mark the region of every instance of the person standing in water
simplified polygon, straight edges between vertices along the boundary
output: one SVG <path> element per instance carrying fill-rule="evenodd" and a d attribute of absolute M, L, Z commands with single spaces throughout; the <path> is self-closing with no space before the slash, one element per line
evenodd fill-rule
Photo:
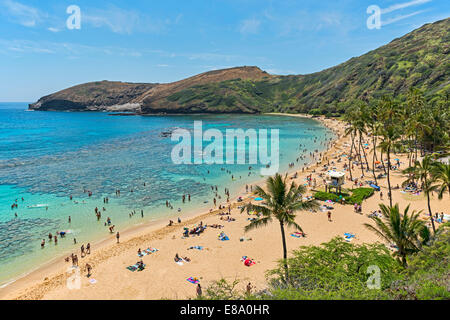
<path fill-rule="evenodd" d="M 118 231 L 116 234 L 117 243 L 119 243 L 120 235 Z"/>

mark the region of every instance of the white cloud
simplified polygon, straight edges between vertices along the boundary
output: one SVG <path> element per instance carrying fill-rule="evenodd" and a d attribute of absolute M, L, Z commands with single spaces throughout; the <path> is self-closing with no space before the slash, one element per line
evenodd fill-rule
<path fill-rule="evenodd" d="M 240 32 L 245 35 L 250 34 L 257 34 L 259 31 L 261 25 L 261 21 L 253 18 L 251 19 L 249 19 L 242 21 L 240 28 Z"/>
<path fill-rule="evenodd" d="M 85 23 L 94 27 L 99 28 L 105 27 L 111 30 L 112 32 L 120 34 L 131 34 L 135 31 L 142 32 L 159 33 L 165 31 L 171 22 L 169 19 L 154 19 L 139 12 L 134 10 L 127 10 L 119 8 L 115 6 L 111 6 L 106 9 L 90 9 L 82 10 L 82 25 Z M 180 22 L 181 17 L 180 15 L 175 18 L 176 23 Z"/>
<path fill-rule="evenodd" d="M 381 13 L 384 14 L 392 12 L 397 10 L 406 8 L 411 6 L 424 4 L 433 1 L 431 0 L 415 0 L 408 2 L 404 3 L 400 3 L 392 5 L 387 8 L 381 10 Z"/>
<path fill-rule="evenodd" d="M 133 49 L 118 47 L 99 47 L 63 42 L 49 42 L 39 41 L 39 42 L 28 40 L 8 40 L 0 39 L 0 47 L 4 49 L 2 53 L 7 54 L 7 53 L 14 54 L 34 54 L 38 53 L 45 54 L 58 54 L 73 58 L 84 56 L 89 56 L 112 55 L 134 57 L 141 57 L 142 53 Z"/>
<path fill-rule="evenodd" d="M 424 12 L 428 10 L 421 10 L 409 14 L 396 16 L 396 17 L 388 19 L 384 21 L 381 22 L 382 26 L 384 26 L 389 24 L 394 23 L 401 20 L 414 16 Z"/>
<path fill-rule="evenodd" d="M 27 27 L 35 27 L 46 15 L 34 7 L 28 6 L 12 0 L 4 0 L 0 3 L 5 8 L 10 19 L 11 19 L 15 22 Z"/>

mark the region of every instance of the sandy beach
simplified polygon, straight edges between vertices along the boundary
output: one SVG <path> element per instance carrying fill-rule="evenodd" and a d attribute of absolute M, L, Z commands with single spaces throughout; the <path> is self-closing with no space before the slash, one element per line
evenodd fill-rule
<path fill-rule="evenodd" d="M 243 290 L 247 283 L 251 282 L 255 290 L 264 289 L 266 285 L 266 271 L 274 268 L 282 255 L 282 245 L 279 225 L 275 222 L 264 228 L 244 233 L 244 228 L 249 222 L 250 216 L 245 213 L 240 213 L 238 206 L 243 205 L 233 200 L 232 205 L 231 216 L 236 221 L 229 222 L 222 220 L 218 213 L 225 210 L 215 210 L 190 217 L 182 217 L 182 223 L 167 227 L 168 221 L 160 221 L 147 225 L 142 225 L 121 231 L 120 243 L 116 243 L 115 234 L 92 246 L 92 253 L 83 258 L 79 258 L 81 275 L 81 289 L 71 289 L 67 287 L 67 279 L 73 275 L 72 271 L 68 272 L 72 264 L 64 261 L 64 257 L 58 257 L 44 266 L 0 290 L 0 299 L 186 299 L 195 297 L 195 285 L 185 280 L 190 277 L 197 277 L 204 289 L 214 281 L 224 278 L 232 281 L 236 279 L 240 281 L 238 287 Z M 382 201 L 378 192 L 362 204 L 362 213 L 355 213 L 352 206 L 335 204 L 332 213 L 332 221 L 329 222 L 326 212 L 298 212 L 296 220 L 306 234 L 305 238 L 287 237 L 288 250 L 293 250 L 303 245 L 317 245 L 348 232 L 355 234 L 354 243 L 372 243 L 380 240 L 362 225 L 371 221 L 367 215 L 378 209 L 379 203 L 389 204 L 387 196 L 387 178 L 378 181 L 384 196 Z M 345 124 L 337 120 L 320 118 L 321 123 L 336 132 L 337 138 L 329 150 L 322 154 L 322 161 L 297 172 L 299 177 L 291 180 L 304 185 L 309 174 L 318 181 L 315 189 L 320 189 L 323 178 L 318 177 L 323 172 L 323 165 L 329 161 L 331 167 L 344 172 L 345 157 L 338 163 L 339 158 L 350 151 L 350 137 L 344 137 Z M 399 190 L 393 190 L 393 203 L 399 203 L 401 210 L 410 204 L 412 210 L 423 210 L 423 218 L 427 220 L 427 203 L 423 194 L 415 195 L 403 193 Z M 183 227 L 191 228 L 201 222 L 205 225 L 219 224 L 225 226 L 221 229 L 208 228 L 199 236 L 182 237 Z M 145 270 L 138 272 L 129 271 L 126 267 L 134 264 L 141 259 L 137 254 L 138 249 L 144 250 L 151 247 L 159 250 L 142 258 L 146 266 Z M 448 197 L 440 201 L 433 194 L 432 201 L 432 211 L 442 213 L 450 204 Z M 360 167 L 354 165 L 353 178 L 360 178 L 358 182 L 373 180 L 372 172 L 366 172 L 363 179 Z M 392 186 L 401 185 L 405 178 L 398 169 L 392 172 L 391 181 Z M 397 154 L 394 158 L 398 158 L 401 164 L 400 169 L 405 169 L 409 163 L 406 155 Z M 241 260 L 243 255 L 255 259 L 256 264 L 247 268 Z M 372 139 L 366 138 L 368 155 L 370 165 L 373 154 Z M 175 253 L 192 260 L 181 265 L 174 262 Z M 88 278 L 84 269 L 86 262 L 92 266 L 92 275 Z M 231 239 L 227 241 L 218 241 L 218 234 L 222 231 Z M 241 193 L 245 201 L 252 201 L 252 194 L 245 194 L 245 187 Z M 347 180 L 344 187 L 350 189 L 354 187 L 354 182 Z M 204 250 L 188 249 L 194 246 L 202 246 Z M 313 195 L 313 188 L 308 188 L 308 195 Z M 80 257 L 79 248 L 76 253 Z"/>

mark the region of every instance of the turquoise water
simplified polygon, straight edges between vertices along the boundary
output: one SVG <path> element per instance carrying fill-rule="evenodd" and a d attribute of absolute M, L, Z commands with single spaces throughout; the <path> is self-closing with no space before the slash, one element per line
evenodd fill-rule
<path fill-rule="evenodd" d="M 82 243 L 94 242 L 108 235 L 108 230 L 104 225 L 106 218 L 110 217 L 117 230 L 169 216 L 181 217 L 196 208 L 204 209 L 211 208 L 214 195 L 211 186 L 219 186 L 219 193 L 224 201 L 223 191 L 225 187 L 231 190 L 232 196 L 237 196 L 245 184 L 261 180 L 260 165 L 253 165 L 249 175 L 249 165 L 174 165 L 171 160 L 171 152 L 176 143 L 159 135 L 164 130 L 178 128 L 193 129 L 194 120 L 202 120 L 204 130 L 212 128 L 222 131 L 232 128 L 280 129 L 280 171 L 287 171 L 289 162 L 295 162 L 298 168 L 310 160 L 308 152 L 316 150 L 322 151 L 334 134 L 315 120 L 281 116 L 257 115 L 114 116 L 100 113 L 28 112 L 25 103 L 0 103 L 0 285 L 35 268 L 56 256 L 79 248 Z M 47 234 L 65 230 L 68 234 L 64 239 L 59 239 L 58 246 L 48 242 Z M 94 207 L 105 208 L 101 220 L 97 221 L 94 211 Z M 192 202 L 183 203 L 181 195 L 190 193 Z M 173 209 L 165 208 L 166 199 L 172 203 Z M 41 250 L 40 243 L 45 238 L 47 242 L 45 248 Z M 103 197 L 109 197 L 109 204 L 103 204 Z M 122 190 L 119 198 L 115 194 L 116 189 Z M 304 155 L 305 159 L 296 162 L 299 155 Z M 11 209 L 12 203 L 17 203 L 18 208 Z M 85 190 L 93 192 L 90 198 Z M 129 216 L 134 209 L 137 214 Z M 144 219 L 139 213 L 144 210 Z"/>

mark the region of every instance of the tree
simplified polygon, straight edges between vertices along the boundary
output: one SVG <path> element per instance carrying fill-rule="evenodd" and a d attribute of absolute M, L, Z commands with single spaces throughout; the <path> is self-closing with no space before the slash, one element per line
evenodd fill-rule
<path fill-rule="evenodd" d="M 366 228 L 376 233 L 381 238 L 390 243 L 394 243 L 399 250 L 394 254 L 398 256 L 405 268 L 407 264 L 407 255 L 419 251 L 421 246 L 429 240 L 429 233 L 425 232 L 426 227 L 423 221 L 419 220 L 420 211 L 418 214 L 414 210 L 409 216 L 409 204 L 402 214 L 397 203 L 394 207 L 388 207 L 384 204 L 380 204 L 380 208 L 382 213 L 382 218 L 376 216 L 372 216 L 371 219 L 375 222 L 375 226 L 365 223 Z"/>
<path fill-rule="evenodd" d="M 390 158 L 392 150 L 397 146 L 397 142 L 399 135 L 396 127 L 391 125 L 392 126 L 385 127 L 382 131 L 382 140 L 380 144 L 381 149 L 387 156 L 387 175 L 389 195 L 390 206 L 392 206 L 392 191 L 390 179 L 391 162 Z"/>
<path fill-rule="evenodd" d="M 427 197 L 427 202 L 429 214 L 431 221 L 434 234 L 436 231 L 432 214 L 431 206 L 430 193 L 437 188 L 431 184 L 435 181 L 431 174 L 433 169 L 433 161 L 430 155 L 426 155 L 421 162 L 415 161 L 414 166 L 408 168 L 403 172 L 411 175 L 415 178 L 422 182 L 422 188 Z"/>
<path fill-rule="evenodd" d="M 295 211 L 315 209 L 319 206 L 316 201 L 302 201 L 302 195 L 307 189 L 303 186 L 298 186 L 293 182 L 288 187 L 287 174 L 284 178 L 277 173 L 274 177 L 269 177 L 266 182 L 267 192 L 257 185 L 255 193 L 265 201 L 260 205 L 256 205 L 249 203 L 242 207 L 241 212 L 245 210 L 258 212 L 262 215 L 245 227 L 246 232 L 259 227 L 265 226 L 274 219 L 278 220 L 280 225 L 282 240 L 285 277 L 285 281 L 289 282 L 289 275 L 287 262 L 287 251 L 285 231 L 285 226 L 292 227 L 297 230 L 303 232 L 301 227 L 295 221 Z"/>
<path fill-rule="evenodd" d="M 446 191 L 450 194 L 450 165 L 449 163 L 445 164 L 446 163 L 435 162 L 432 166 L 432 175 L 434 179 L 438 184 L 435 186 L 437 191 L 438 191 L 438 197 L 439 199 L 443 199 L 443 197 Z"/>

